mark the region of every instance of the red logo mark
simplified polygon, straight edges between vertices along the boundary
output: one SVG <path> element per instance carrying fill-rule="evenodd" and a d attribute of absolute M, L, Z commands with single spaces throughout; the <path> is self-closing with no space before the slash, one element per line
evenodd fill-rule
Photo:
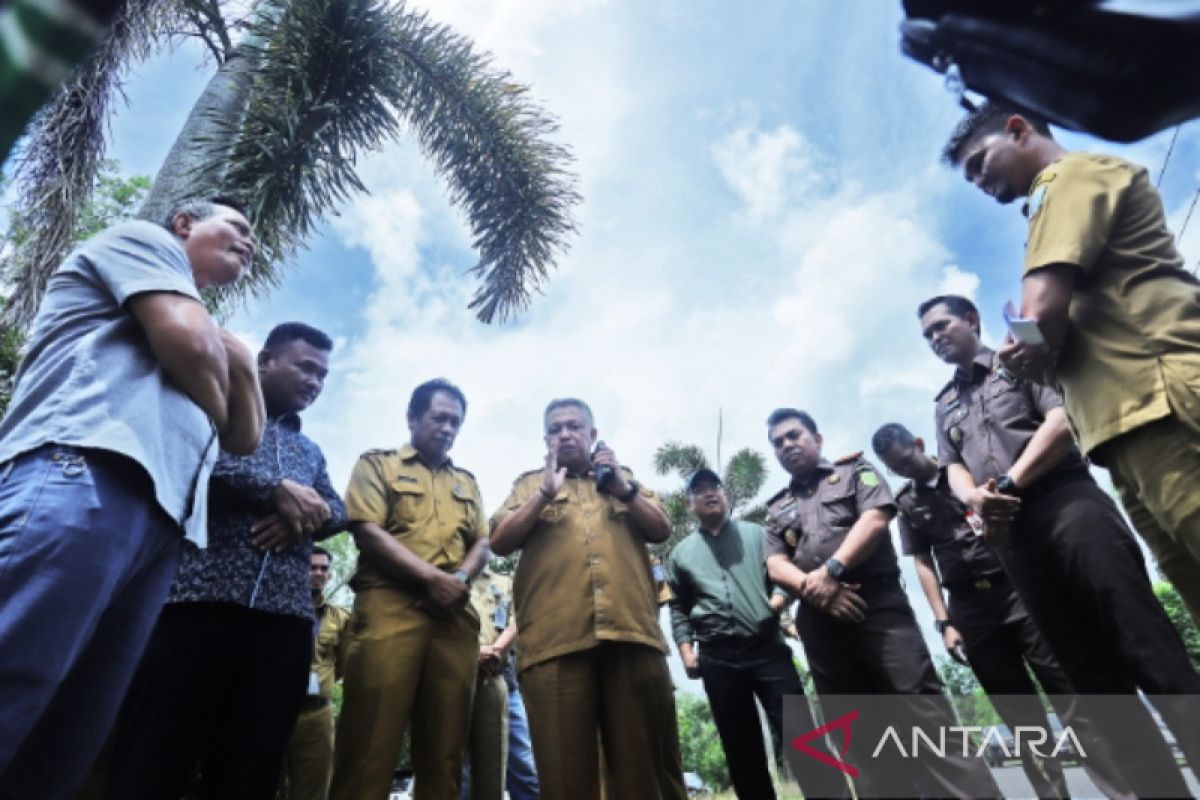
<path fill-rule="evenodd" d="M 791 747 L 796 750 L 840 771 L 854 778 L 858 777 L 858 769 L 843 760 L 851 741 L 851 731 L 850 724 L 858 718 L 859 714 L 858 710 L 854 710 L 836 719 L 797 737 L 791 743 Z M 842 746 L 838 758 L 809 746 L 809 742 L 822 737 L 829 732 L 836 729 L 841 729 L 843 736 Z"/>

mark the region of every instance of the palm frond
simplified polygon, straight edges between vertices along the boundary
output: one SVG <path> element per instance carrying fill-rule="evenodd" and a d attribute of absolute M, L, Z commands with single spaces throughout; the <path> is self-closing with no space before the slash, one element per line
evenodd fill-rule
<path fill-rule="evenodd" d="M 22 330 L 35 314 L 49 278 L 73 245 L 79 219 L 92 194 L 105 150 L 105 126 L 114 102 L 121 94 L 122 77 L 127 64 L 152 52 L 179 10 L 173 0 L 128 0 L 113 22 L 108 38 L 34 120 L 28 137 L 14 164 L 19 199 L 10 213 L 10 229 L 26 232 L 20 247 L 5 248 L 0 260 L 0 273 L 14 287 L 3 309 L 3 325 Z"/>
<path fill-rule="evenodd" d="M 732 455 L 725 469 L 724 483 L 730 497 L 731 505 L 735 510 L 755 497 L 761 490 L 767 478 L 767 459 L 760 453 L 750 448 L 745 448 Z"/>
<path fill-rule="evenodd" d="M 227 168 L 224 189 L 246 199 L 254 217 L 261 253 L 249 276 L 232 292 L 260 294 L 277 284 L 281 267 L 334 207 L 365 189 L 355 165 L 362 152 L 377 148 L 407 125 L 449 185 L 451 201 L 465 212 L 480 258 L 473 271 L 482 281 L 470 304 L 483 322 L 502 321 L 526 306 L 575 228 L 571 210 L 579 200 L 567 150 L 549 139 L 557 127 L 508 73 L 498 70 L 463 37 L 398 3 L 370 0 L 262 0 L 261 16 L 251 32 L 258 40 L 258 63 L 246 118 L 216 134 L 236 137 L 237 144 L 228 163 L 209 165 L 214 170 Z"/>
<path fill-rule="evenodd" d="M 709 466 L 708 461 L 701 448 L 694 445 L 688 445 L 673 440 L 665 443 L 656 450 L 653 459 L 654 468 L 658 474 L 663 475 L 674 473 L 685 479 L 695 471 Z"/>

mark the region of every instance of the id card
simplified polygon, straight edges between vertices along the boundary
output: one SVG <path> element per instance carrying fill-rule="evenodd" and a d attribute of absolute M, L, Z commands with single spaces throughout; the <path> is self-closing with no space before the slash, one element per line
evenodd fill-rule
<path fill-rule="evenodd" d="M 310 670 L 307 692 L 308 696 L 319 696 L 320 692 L 320 684 L 317 672 Z"/>

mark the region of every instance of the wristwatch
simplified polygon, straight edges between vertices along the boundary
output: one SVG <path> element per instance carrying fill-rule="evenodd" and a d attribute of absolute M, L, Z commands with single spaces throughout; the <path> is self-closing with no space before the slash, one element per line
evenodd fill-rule
<path fill-rule="evenodd" d="M 623 495 L 615 497 L 623 503 L 629 503 L 635 499 L 640 489 L 640 485 L 635 481 L 629 481 L 629 490 Z"/>
<path fill-rule="evenodd" d="M 835 558 L 831 557 L 826 561 L 824 565 L 830 575 L 836 580 L 841 580 L 846 571 L 846 566 L 841 562 Z"/>
<path fill-rule="evenodd" d="M 1015 497 L 1020 495 L 1020 490 L 1010 475 L 1006 474 L 997 482 L 996 488 L 999 493 Z"/>
<path fill-rule="evenodd" d="M 452 573 L 453 577 L 457 578 L 467 586 L 470 587 L 472 582 L 470 575 L 465 569 L 457 569 Z"/>
<path fill-rule="evenodd" d="M 935 628 L 939 634 L 944 634 L 946 629 L 951 626 L 951 621 L 948 619 L 942 619 L 940 620 L 935 620 Z"/>

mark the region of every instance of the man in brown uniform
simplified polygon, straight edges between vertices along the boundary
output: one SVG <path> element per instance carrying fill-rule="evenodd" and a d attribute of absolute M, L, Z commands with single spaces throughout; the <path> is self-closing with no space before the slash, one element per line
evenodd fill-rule
<path fill-rule="evenodd" d="M 918 308 L 923 334 L 940 359 L 957 367 L 953 378 L 936 398 L 937 461 L 945 467 L 952 491 L 983 520 L 985 533 L 1016 590 L 1076 690 L 1084 695 L 1128 695 L 1103 709 L 1090 704 L 1084 710 L 1110 742 L 1127 781 L 1139 796 L 1178 796 L 1186 791 L 1174 762 L 1144 705 L 1133 696 L 1139 688 L 1149 695 L 1191 763 L 1200 764 L 1200 682 L 1179 637 L 1153 593 L 1138 546 L 1109 496 L 1095 483 L 1071 436 L 1058 396 L 1052 389 L 1012 376 L 1001 367 L 995 352 L 981 344 L 978 312 L 968 299 L 953 295 L 931 298 Z"/>
<path fill-rule="evenodd" d="M 1030 222 L 1024 262 L 1021 316 L 1036 319 L 1047 343 L 1043 346 L 1009 344 L 999 352 L 1009 369 L 1058 384 L 1063 394 L 1065 409 L 1085 454 L 1109 469 L 1130 518 L 1196 619 L 1200 619 L 1200 282 L 1187 271 L 1164 216 L 1161 199 L 1144 168 L 1114 157 L 1066 151 L 1053 140 L 1044 122 L 987 103 L 962 122 L 944 153 L 949 164 L 963 164 L 965 176 L 1003 204 L 1027 196 L 1024 212 Z"/>
<path fill-rule="evenodd" d="M 508 735 L 508 686 L 503 672 L 510 649 L 516 635 L 516 625 L 508 620 L 510 579 L 485 568 L 475 581 L 471 591 L 471 602 L 480 620 L 478 668 L 468 745 L 462 800 L 502 800 L 505 789 Z"/>
<path fill-rule="evenodd" d="M 915 570 L 935 618 L 935 626 L 952 658 L 969 665 L 1006 725 L 1013 731 L 1019 726 L 1050 728 L 1044 706 L 1030 674 L 1031 669 L 1044 690 L 1052 696 L 1073 694 L 1073 688 L 1007 578 L 1000 563 L 972 521 L 979 519 L 951 493 L 945 471 L 925 451 L 924 442 L 899 423 L 890 423 L 877 430 L 871 441 L 874 450 L 891 472 L 908 479 L 895 496 L 901 546 L 905 555 L 913 556 Z M 1057 758 L 1043 758 L 1027 747 L 1021 755 L 1026 776 L 1038 797 L 1067 797 L 1068 793 L 1062 767 Z M 1061 714 L 1068 711 L 1067 704 L 1058 709 Z M 948 594 L 949 609 L 942 591 Z"/>
<path fill-rule="evenodd" d="M 500 556 L 523 549 L 515 577 L 514 596 L 521 642 L 520 681 L 528 711 L 533 748 L 544 800 L 590 800 L 599 797 L 600 746 L 603 750 L 608 797 L 624 800 L 681 800 L 685 797 L 672 686 L 665 657 L 667 648 L 657 621 L 656 595 L 646 543 L 666 540 L 671 526 L 658 497 L 637 483 L 608 447 L 598 444 L 591 409 L 580 399 L 563 399 L 550 402 L 543 416 L 547 453 L 544 467 L 518 477 L 510 495 L 493 519 L 492 548 Z"/>
<path fill-rule="evenodd" d="M 346 495 L 347 515 L 361 556 L 351 586 L 356 592 L 346 663 L 343 710 L 339 720 L 331 797 L 340 800 L 386 798 L 406 728 L 412 722 L 412 753 L 418 799 L 458 800 L 462 759 L 467 740 L 478 655 L 479 618 L 468 603 L 470 584 L 483 567 L 487 556 L 487 525 L 479 490 L 471 473 L 454 465 L 448 456 L 466 415 L 466 400 L 459 388 L 443 380 L 432 380 L 415 388 L 407 412 L 411 443 L 398 450 L 369 450 L 355 465 Z"/>
<path fill-rule="evenodd" d="M 766 561 L 771 580 L 801 599 L 796 622 L 827 723 L 856 708 L 838 695 L 907 695 L 904 705 L 896 704 L 896 716 L 865 712 L 857 723 L 871 732 L 855 731 L 845 760 L 858 766 L 857 793 L 858 797 L 905 796 L 900 782 L 912 786 L 913 796 L 962 797 L 1000 797 L 1000 793 L 982 759 L 963 757 L 950 748 L 944 758 L 923 758 L 910 761 L 873 757 L 871 748 L 882 739 L 883 726 L 911 718 L 914 724 L 944 729 L 957 724 L 902 586 L 897 560 L 887 528 L 896 511 L 891 492 L 872 464 L 857 453 L 831 463 L 821 456 L 822 438 L 811 415 L 797 409 L 785 408 L 774 411 L 767 420 L 769 438 L 779 463 L 792 477 L 791 483 L 768 501 Z"/>
<path fill-rule="evenodd" d="M 345 630 L 351 614 L 347 609 L 326 602 L 324 593 L 330 577 L 331 554 L 322 547 L 314 546 L 310 558 L 310 587 L 317 619 L 308 691 L 289 742 L 284 762 L 287 800 L 325 800 L 328 794 L 333 765 L 334 739 L 334 714 L 330 701 L 336 681 L 341 677 L 341 660 L 345 650 Z"/>

